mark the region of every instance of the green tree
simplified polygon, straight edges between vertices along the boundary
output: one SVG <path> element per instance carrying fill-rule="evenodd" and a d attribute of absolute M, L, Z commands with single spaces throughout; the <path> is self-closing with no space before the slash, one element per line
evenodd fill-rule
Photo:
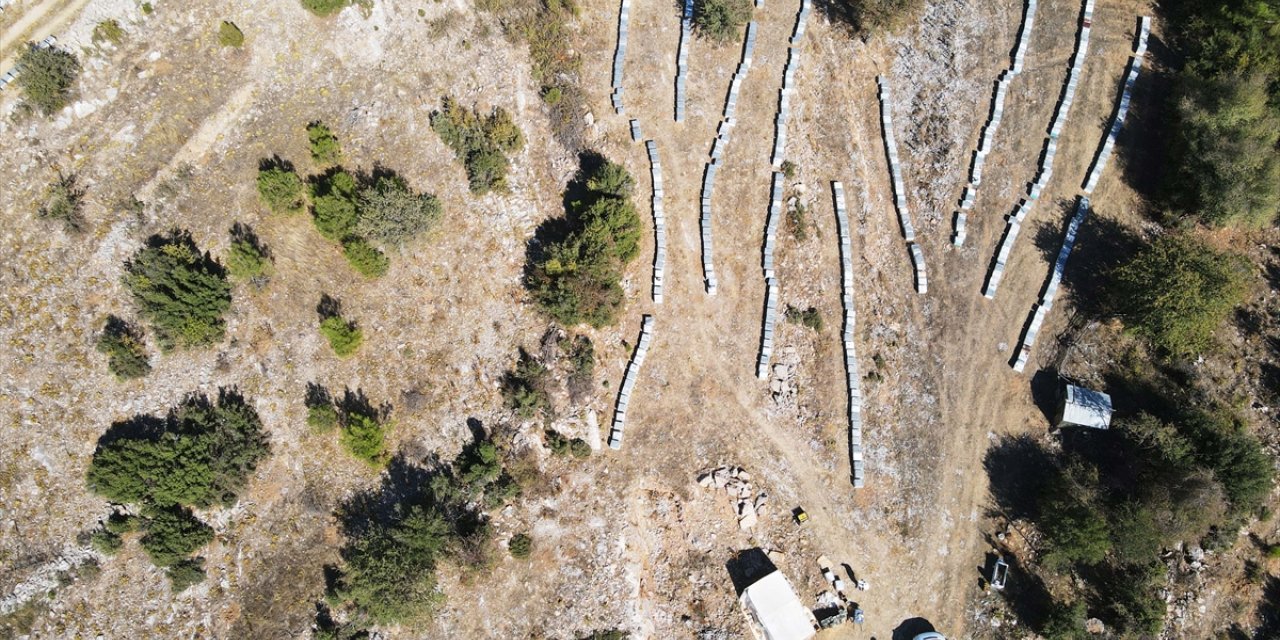
<path fill-rule="evenodd" d="M 1261 507 L 1272 489 L 1274 470 L 1271 460 L 1256 437 L 1251 434 L 1239 420 L 1222 413 L 1197 412 L 1187 419 L 1180 427 L 1196 445 L 1194 458 L 1202 466 L 1212 471 L 1216 479 L 1222 484 L 1233 513 L 1246 514 Z"/>
<path fill-rule="evenodd" d="M 351 266 L 360 274 L 369 278 L 377 278 L 385 275 L 389 268 L 389 260 L 384 253 L 362 238 L 349 236 L 342 243 L 343 255 Z"/>
<path fill-rule="evenodd" d="M 54 182 L 50 184 L 45 194 L 44 202 L 37 211 L 38 219 L 57 221 L 62 223 L 66 231 L 73 232 L 78 232 L 83 229 L 84 221 L 82 209 L 82 204 L 84 192 L 76 185 L 76 177 L 72 174 L 64 175 L 60 174 Z"/>
<path fill-rule="evenodd" d="M 173 566 L 188 558 L 190 554 L 212 541 L 213 537 L 213 530 L 184 507 L 149 507 L 144 510 L 145 526 L 145 533 L 140 540 L 140 545 L 154 564 L 161 567 Z"/>
<path fill-rule="evenodd" d="M 1048 640 L 1087 640 L 1089 636 L 1084 627 L 1085 620 L 1088 616 L 1084 600 L 1077 600 L 1069 604 L 1056 602 L 1052 606 L 1040 633 Z"/>
<path fill-rule="evenodd" d="M 320 323 L 320 331 L 326 338 L 338 357 L 346 357 L 354 353 L 362 343 L 363 337 L 362 331 L 358 328 L 354 322 L 350 322 L 338 315 L 323 318 Z"/>
<path fill-rule="evenodd" d="M 922 5 L 922 0 L 835 0 L 830 9 L 833 16 L 846 22 L 856 31 L 864 34 L 875 31 L 893 31 L 901 27 L 912 14 Z"/>
<path fill-rule="evenodd" d="M 26 48 L 19 57 L 16 67 L 21 70 L 15 79 L 15 84 L 22 92 L 25 105 L 29 108 L 37 110 L 47 116 L 55 114 L 68 104 L 74 96 L 73 87 L 80 73 L 81 66 L 75 55 L 60 48 L 40 46 L 29 42 Z"/>
<path fill-rule="evenodd" d="M 296 172 L 278 160 L 264 161 L 264 165 L 259 171 L 257 182 L 257 189 L 262 200 L 272 212 L 280 214 L 293 214 L 304 210 L 306 206 L 304 185 Z"/>
<path fill-rule="evenodd" d="M 141 331 L 117 316 L 109 316 L 97 342 L 97 349 L 108 356 L 108 369 L 120 381 L 144 377 L 150 372 L 151 368 Z"/>
<path fill-rule="evenodd" d="M 175 230 L 167 235 L 153 237 L 125 265 L 124 284 L 131 292 L 140 315 L 150 322 L 162 351 L 211 345 L 224 337 L 225 325 L 223 318 L 231 303 L 230 285 L 222 266 L 206 254 L 202 254 L 188 232 Z"/>
<path fill-rule="evenodd" d="M 256 410 L 235 392 L 222 390 L 217 404 L 210 403 L 204 396 L 192 395 L 162 419 L 143 416 L 113 425 L 100 441 L 87 471 L 87 483 L 91 490 L 115 502 L 165 506 L 186 505 L 205 507 L 234 500 L 258 464 L 269 452 L 269 444 Z"/>
<path fill-rule="evenodd" d="M 570 326 L 584 322 L 599 327 L 612 323 L 622 304 L 623 296 L 619 281 L 626 264 L 638 255 L 642 223 L 628 196 L 630 180 L 619 178 L 626 171 L 619 166 L 606 162 L 584 177 L 587 193 L 584 199 L 571 202 L 569 206 L 569 229 L 563 237 L 548 244 L 542 256 L 531 266 L 527 284 L 544 311 L 560 322 Z"/>
<path fill-rule="evenodd" d="M 442 209 L 435 195 L 414 193 L 402 178 L 392 175 L 377 177 L 373 183 L 359 191 L 359 214 L 354 230 L 359 236 L 388 245 L 398 245 L 428 230 L 439 219 Z"/>
<path fill-rule="evenodd" d="M 244 44 L 245 36 L 239 27 L 230 21 L 222 21 L 219 26 L 218 37 L 219 44 L 224 47 L 240 47 Z"/>
<path fill-rule="evenodd" d="M 524 533 L 519 533 L 512 536 L 508 543 L 508 548 L 512 557 L 520 559 L 528 558 L 532 554 L 533 540 L 529 535 Z"/>
<path fill-rule="evenodd" d="M 1248 290 L 1249 266 L 1243 259 L 1235 255 L 1215 250 L 1187 234 L 1162 235 L 1129 262 L 1115 270 L 1112 287 L 1112 298 L 1129 331 L 1148 340 L 1160 350 L 1176 356 L 1191 356 L 1211 346 L 1214 333 L 1234 308 L 1243 302 Z"/>
<path fill-rule="evenodd" d="M 442 514 L 422 504 L 412 504 L 403 507 L 390 521 L 374 521 L 357 535 L 349 537 L 341 553 L 343 561 L 342 574 L 334 586 L 333 594 L 337 599 L 349 602 L 372 621 L 384 624 L 409 621 L 421 616 L 441 599 L 436 588 L 435 568 L 456 538 L 454 531 Z"/>
<path fill-rule="evenodd" d="M 1176 111 L 1177 124 L 1171 128 L 1175 143 L 1175 171 L 1171 174 L 1176 206 L 1211 224 L 1259 227 L 1272 224 L 1280 210 L 1280 157 L 1277 153 L 1277 144 L 1280 140 L 1280 114 L 1272 104 L 1274 99 L 1268 89 L 1274 80 L 1261 74 L 1202 78 L 1187 72 L 1179 83 L 1180 93 Z"/>
<path fill-rule="evenodd" d="M 361 412 L 347 411 L 343 417 L 340 442 L 352 455 L 371 465 L 380 466 L 386 462 L 386 449 L 385 436 L 388 426 L 379 420 L 377 416 Z"/>
<path fill-rule="evenodd" d="M 231 240 L 227 260 L 228 269 L 232 277 L 238 280 L 251 282 L 259 286 L 264 284 L 270 276 L 272 261 L 266 247 L 259 240 L 250 227 L 236 222 L 231 231 Z"/>
<path fill-rule="evenodd" d="M 694 8 L 694 24 L 700 34 L 718 43 L 724 43 L 739 37 L 740 31 L 752 15 L 752 5 L 750 0 L 698 0 Z"/>
<path fill-rule="evenodd" d="M 328 126 L 319 121 L 312 121 L 306 127 L 312 158 L 318 164 L 324 166 L 335 165 L 341 162 L 342 158 L 341 147 L 337 138 Z"/>
<path fill-rule="evenodd" d="M 1098 504 L 1097 489 L 1098 483 L 1096 470 L 1074 465 L 1062 471 L 1058 477 L 1045 485 L 1039 504 L 1038 525 L 1044 536 L 1046 548 L 1044 559 L 1049 566 L 1061 569 L 1077 564 L 1094 565 L 1103 561 L 1113 547 L 1106 515 Z"/>
<path fill-rule="evenodd" d="M 550 400 L 547 389 L 549 375 L 546 367 L 525 350 L 521 348 L 515 369 L 507 373 L 502 381 L 501 390 L 507 407 L 523 418 L 528 419 L 535 417 L 550 407 Z"/>
<path fill-rule="evenodd" d="M 119 551 L 123 545 L 123 540 L 120 535 L 103 529 L 99 529 L 93 531 L 90 535 L 90 543 L 93 549 L 98 552 L 105 555 L 113 555 Z"/>
<path fill-rule="evenodd" d="M 357 200 L 357 180 L 353 175 L 341 170 L 335 170 L 316 178 L 312 186 L 312 202 L 313 220 L 318 231 L 327 239 L 340 242 L 354 233 L 358 217 Z"/>
<path fill-rule="evenodd" d="M 166 568 L 166 572 L 170 580 L 172 593 L 180 593 L 190 587 L 203 581 L 206 577 L 206 573 L 203 567 L 203 558 L 189 558 L 180 561 Z"/>

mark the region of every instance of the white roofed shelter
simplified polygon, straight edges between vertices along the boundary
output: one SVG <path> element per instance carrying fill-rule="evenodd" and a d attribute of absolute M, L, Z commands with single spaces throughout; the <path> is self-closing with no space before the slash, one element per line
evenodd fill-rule
<path fill-rule="evenodd" d="M 1105 393 L 1067 384 L 1065 388 L 1062 404 L 1057 414 L 1056 426 L 1061 427 L 1069 427 L 1074 426 L 1108 430 L 1112 415 L 1112 404 L 1111 397 Z"/>
<path fill-rule="evenodd" d="M 808 640 L 815 635 L 812 613 L 803 605 L 785 576 L 779 571 L 775 570 L 746 588 L 739 599 L 755 624 L 751 626 L 758 636 L 768 640 Z"/>

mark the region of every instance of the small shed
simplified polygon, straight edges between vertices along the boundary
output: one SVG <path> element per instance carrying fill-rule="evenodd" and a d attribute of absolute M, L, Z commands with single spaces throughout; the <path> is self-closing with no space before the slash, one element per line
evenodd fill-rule
<path fill-rule="evenodd" d="M 808 640 L 815 635 L 813 615 L 802 603 L 787 579 L 780 571 L 776 570 L 745 588 L 739 599 L 757 627 L 752 629 L 765 640 Z"/>
<path fill-rule="evenodd" d="M 1057 427 L 1083 427 L 1108 430 L 1112 415 L 1112 401 L 1108 394 L 1070 384 L 1066 384 L 1055 422 Z"/>

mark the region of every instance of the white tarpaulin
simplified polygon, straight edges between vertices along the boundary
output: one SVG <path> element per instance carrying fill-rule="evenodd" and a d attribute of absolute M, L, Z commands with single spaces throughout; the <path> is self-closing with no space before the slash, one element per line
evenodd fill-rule
<path fill-rule="evenodd" d="M 800 601 L 797 595 L 783 574 L 776 570 L 745 589 L 741 597 L 743 605 L 761 627 L 767 640 L 808 640 L 815 635 L 810 614 Z"/>

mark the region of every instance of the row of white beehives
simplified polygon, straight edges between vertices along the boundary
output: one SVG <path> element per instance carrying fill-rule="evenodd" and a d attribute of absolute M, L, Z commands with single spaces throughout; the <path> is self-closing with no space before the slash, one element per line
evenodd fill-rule
<path fill-rule="evenodd" d="M 1095 187 L 1111 153 L 1115 141 L 1127 115 L 1131 97 L 1131 92 L 1136 82 L 1146 52 L 1150 28 L 1150 17 L 1140 17 L 1136 47 L 1122 86 L 1119 105 L 1112 123 L 1105 136 L 1093 169 L 1083 187 L 1084 196 L 1080 199 L 1076 213 L 1069 222 L 1062 245 L 1039 303 L 1033 307 L 1026 331 L 1016 353 L 1013 367 L 1018 373 L 1024 370 L 1044 321 L 1053 304 L 1064 274 L 1066 265 L 1080 229 L 1090 210 L 1089 196 Z"/>
<path fill-rule="evenodd" d="M 762 268 L 766 284 L 766 310 L 757 370 L 757 374 L 760 379 L 766 379 L 773 348 L 774 327 L 776 319 L 777 297 L 778 293 L 774 268 L 774 254 L 776 246 L 777 229 L 782 215 L 783 181 L 784 176 L 779 172 L 773 172 L 772 177 L 769 212 L 766 224 L 765 239 L 763 249 Z"/>
<path fill-rule="evenodd" d="M 786 126 L 790 111 L 790 100 L 795 91 L 795 78 L 799 55 L 797 47 L 805 29 L 805 25 L 812 6 L 810 0 L 802 0 L 801 6 L 790 42 L 787 59 L 784 69 L 782 86 L 780 91 L 779 108 L 775 120 L 775 137 L 771 163 L 775 168 L 780 167 L 784 159 L 785 148 L 787 139 Z"/>
<path fill-rule="evenodd" d="M 862 488 L 864 484 L 862 437 L 862 403 L 860 383 L 861 379 L 858 367 L 855 340 L 856 313 L 853 298 L 853 280 L 851 235 L 847 216 L 843 184 L 837 181 L 832 184 L 840 247 L 841 271 L 841 297 L 843 313 L 842 333 L 847 383 L 851 471 L 854 488 Z"/>
<path fill-rule="evenodd" d="M 966 237 L 967 212 L 971 209 L 976 199 L 976 193 L 981 182 L 982 172 L 986 159 L 993 147 L 995 134 L 1002 121 L 1008 89 L 1014 77 L 1021 73 L 1023 66 L 1037 7 L 1037 0 L 1029 0 L 1024 10 L 1022 26 L 1016 40 L 1013 59 L 1011 67 L 1001 73 L 997 81 L 989 118 L 980 135 L 978 147 L 974 155 L 968 184 L 963 193 L 960 210 L 956 215 L 953 242 L 956 246 L 962 246 Z"/>
<path fill-rule="evenodd" d="M 883 136 L 892 182 L 892 187 L 895 206 L 906 243 L 912 259 L 917 292 L 922 294 L 927 292 L 927 278 L 923 252 L 915 242 L 915 232 L 908 208 L 901 165 L 893 129 L 890 88 L 889 82 L 884 76 L 877 77 Z"/>
<path fill-rule="evenodd" d="M 643 315 L 641 334 L 632 358 L 627 367 L 622 384 L 619 391 L 616 408 L 609 438 L 609 447 L 616 450 L 621 448 L 627 410 L 640 370 L 652 341 L 653 334 L 654 320 L 651 315 Z"/>
<path fill-rule="evenodd" d="M 655 229 L 655 255 L 653 267 L 652 295 L 655 303 L 660 305 L 663 301 L 666 249 L 666 242 L 665 215 L 663 205 L 663 183 L 660 160 L 655 140 L 647 140 L 646 146 L 651 166 L 651 175 L 653 188 L 652 199 L 652 206 Z"/>
<path fill-rule="evenodd" d="M 675 110 L 674 121 L 679 122 L 683 121 L 686 103 L 686 81 L 687 77 L 689 48 L 692 36 L 693 0 L 685 0 L 681 20 L 681 33 L 678 48 L 676 81 L 675 88 Z"/>
<path fill-rule="evenodd" d="M 611 100 L 616 112 L 620 114 L 624 112 L 623 97 L 623 71 L 629 27 L 629 13 L 631 0 L 622 0 L 621 3 L 617 42 L 613 63 L 612 76 L 612 89 Z"/>
<path fill-rule="evenodd" d="M 1145 55 L 1150 29 L 1150 17 L 1140 17 L 1140 24 L 1136 48 L 1124 81 L 1121 97 L 1115 117 L 1095 160 L 1093 168 L 1083 185 L 1083 191 L 1090 195 L 1096 187 L 1101 175 L 1111 156 L 1117 137 L 1129 110 L 1132 90 L 1136 83 Z"/>
<path fill-rule="evenodd" d="M 718 283 L 713 260 L 712 225 L 712 209 L 711 205 L 716 173 L 719 166 L 719 160 L 714 160 L 705 166 L 704 176 L 700 202 L 700 218 L 702 261 L 704 272 L 704 282 L 707 293 L 714 296 L 717 292 Z"/>
<path fill-rule="evenodd" d="M 759 379 L 764 380 L 768 377 L 769 364 L 774 347 L 775 331 L 778 309 L 779 288 L 776 278 L 770 276 L 766 281 L 766 301 L 760 353 L 757 368 L 757 375 Z"/>
<path fill-rule="evenodd" d="M 1088 197 L 1081 196 L 1075 213 L 1069 222 L 1063 243 L 1040 302 L 1033 308 L 1029 324 L 1017 351 L 1013 367 L 1018 372 L 1022 372 L 1027 364 L 1033 347 L 1047 315 L 1051 309 L 1063 275 L 1068 258 L 1076 240 L 1080 227 L 1089 213 L 1090 205 Z"/>
<path fill-rule="evenodd" d="M 983 295 L 989 299 L 993 299 L 1003 276 L 1008 259 L 1019 232 L 1021 222 L 1047 186 L 1052 176 L 1060 136 L 1068 116 L 1075 97 L 1088 48 L 1092 23 L 1094 0 L 1085 0 L 1082 12 L 1081 26 L 1078 36 L 1075 53 L 1060 102 L 1050 129 L 1037 178 L 1032 184 L 1027 197 L 1008 219 L 1008 227 L 997 253 L 995 263 L 989 276 Z"/>

